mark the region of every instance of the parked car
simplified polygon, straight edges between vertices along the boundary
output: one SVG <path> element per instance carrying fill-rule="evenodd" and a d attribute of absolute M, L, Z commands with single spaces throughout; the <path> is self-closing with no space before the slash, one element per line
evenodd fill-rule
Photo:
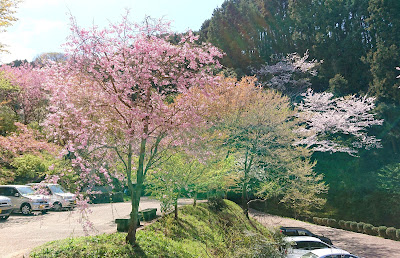
<path fill-rule="evenodd" d="M 28 215 L 32 213 L 32 211 L 39 211 L 43 213 L 47 212 L 50 208 L 49 203 L 44 195 L 37 195 L 33 189 L 29 186 L 25 185 L 0 185 L 0 195 L 6 196 L 11 199 L 12 207 L 14 212 L 20 212 L 25 215 Z"/>
<path fill-rule="evenodd" d="M 307 253 L 301 256 L 301 258 L 358 258 L 357 256 L 353 255 L 346 251 L 339 249 L 318 249 Z"/>
<path fill-rule="evenodd" d="M 304 228 L 298 227 L 280 227 L 280 229 L 281 233 L 287 236 L 309 236 L 318 238 L 322 241 L 330 245 L 332 245 L 332 243 L 331 239 L 327 238 L 327 237 L 314 234 L 308 230 Z"/>
<path fill-rule="evenodd" d="M 76 195 L 71 193 L 63 188 L 61 185 L 57 184 L 53 184 L 47 183 L 44 184 L 34 183 L 27 184 L 32 187 L 36 190 L 41 187 L 43 187 L 43 194 L 48 196 L 50 205 L 52 209 L 56 211 L 60 211 L 65 208 L 68 209 L 73 209 L 76 205 Z"/>
<path fill-rule="evenodd" d="M 13 209 L 12 206 L 11 199 L 4 196 L 0 196 L 0 219 L 2 220 L 6 220 L 10 215 Z"/>
<path fill-rule="evenodd" d="M 322 249 L 329 249 L 332 251 L 342 250 L 337 248 L 336 248 L 320 240 L 319 238 L 307 236 L 292 236 L 290 237 L 284 237 L 285 242 L 290 244 L 286 251 L 287 258 L 297 258 L 313 250 Z"/>
<path fill-rule="evenodd" d="M 122 202 L 124 201 L 122 192 L 114 192 L 111 186 L 94 186 L 90 188 L 85 188 L 83 192 L 86 192 L 84 193 L 90 192 L 88 195 L 89 198 L 91 203 L 95 204 L 104 203 L 109 203 L 113 202 L 114 203 L 118 202 Z"/>

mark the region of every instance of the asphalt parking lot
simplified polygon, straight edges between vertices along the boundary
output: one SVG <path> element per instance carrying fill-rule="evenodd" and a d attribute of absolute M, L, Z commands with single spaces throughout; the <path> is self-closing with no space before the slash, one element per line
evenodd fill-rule
<path fill-rule="evenodd" d="M 263 213 L 251 209 L 250 215 L 267 227 L 272 228 L 283 226 L 303 227 L 318 235 L 323 235 L 331 239 L 334 245 L 360 257 L 371 258 L 395 258 L 400 257 L 400 241 L 396 241 L 354 232 L 347 231 L 340 229 L 332 228 L 313 224 L 296 220 Z"/>
<path fill-rule="evenodd" d="M 0 257 L 22 257 L 35 247 L 50 241 L 72 237 L 84 236 L 85 233 L 79 220 L 81 214 L 75 210 L 72 212 L 68 211 L 54 212 L 50 212 L 43 215 L 40 213 L 30 216 L 24 216 L 20 214 L 12 214 L 8 220 L 0 222 Z M 116 225 L 114 222 L 116 218 L 128 218 L 131 211 L 131 204 L 127 202 L 123 203 L 101 204 L 90 205 L 91 213 L 87 214 L 95 229 L 88 233 L 91 235 L 116 232 Z M 160 205 L 158 201 L 150 199 L 146 197 L 142 197 L 140 204 L 139 210 L 150 208 L 157 208 L 157 213 L 160 214 Z M 182 205 L 192 203 L 192 200 L 186 199 L 181 199 L 178 204 Z"/>

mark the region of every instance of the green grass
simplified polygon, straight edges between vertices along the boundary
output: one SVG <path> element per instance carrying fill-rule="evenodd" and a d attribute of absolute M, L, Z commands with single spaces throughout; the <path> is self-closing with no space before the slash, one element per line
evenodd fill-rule
<path fill-rule="evenodd" d="M 279 233 L 269 231 L 255 221 L 249 220 L 244 216 L 241 208 L 232 202 L 226 200 L 222 203 L 199 203 L 197 207 L 186 206 L 179 209 L 179 219 L 175 220 L 172 214 L 165 216 L 137 232 L 137 246 L 133 247 L 125 243 L 126 233 L 103 234 L 97 236 L 73 238 L 50 242 L 33 250 L 30 257 L 281 257 L 278 249 L 282 240 Z"/>

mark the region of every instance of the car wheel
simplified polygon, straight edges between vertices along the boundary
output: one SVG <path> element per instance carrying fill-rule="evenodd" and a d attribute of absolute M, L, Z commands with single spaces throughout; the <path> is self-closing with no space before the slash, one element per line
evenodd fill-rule
<path fill-rule="evenodd" d="M 56 211 L 61 211 L 62 210 L 62 206 L 61 203 L 57 202 L 53 204 L 53 209 Z"/>
<path fill-rule="evenodd" d="M 26 215 L 30 215 L 32 211 L 31 206 L 28 204 L 26 203 L 21 206 L 21 210 L 22 214 Z"/>

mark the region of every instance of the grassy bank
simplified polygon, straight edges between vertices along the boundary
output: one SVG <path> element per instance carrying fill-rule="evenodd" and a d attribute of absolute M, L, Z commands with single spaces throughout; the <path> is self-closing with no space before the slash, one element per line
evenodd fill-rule
<path fill-rule="evenodd" d="M 135 247 L 125 244 L 126 233 L 105 234 L 96 236 L 73 238 L 50 242 L 33 250 L 30 257 L 280 257 L 278 250 L 281 240 L 280 235 L 269 231 L 255 221 L 247 219 L 239 206 L 232 202 L 224 200 L 198 204 L 197 207 L 187 206 L 180 208 L 179 219 L 175 220 L 171 214 L 161 218 L 137 232 L 137 246 Z"/>

